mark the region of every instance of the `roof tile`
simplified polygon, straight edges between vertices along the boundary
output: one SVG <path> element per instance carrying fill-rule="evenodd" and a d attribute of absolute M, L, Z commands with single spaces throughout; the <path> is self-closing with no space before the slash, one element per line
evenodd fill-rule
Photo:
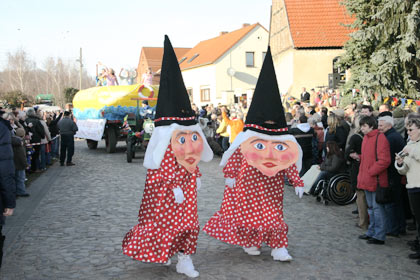
<path fill-rule="evenodd" d="M 142 50 L 144 53 L 148 63 L 148 66 L 151 67 L 153 72 L 157 72 L 161 67 L 163 56 L 163 47 L 143 47 Z M 188 52 L 191 48 L 174 48 L 175 53 L 178 59 L 179 59 L 184 56 L 184 54 Z"/>
<path fill-rule="evenodd" d="M 339 3 L 343 0 L 284 0 L 288 17 L 290 29 L 295 48 L 322 47 L 342 47 L 349 38 L 348 34 L 354 31 L 342 25 L 344 24 L 351 24 L 354 20 L 347 12 L 345 7 Z"/>

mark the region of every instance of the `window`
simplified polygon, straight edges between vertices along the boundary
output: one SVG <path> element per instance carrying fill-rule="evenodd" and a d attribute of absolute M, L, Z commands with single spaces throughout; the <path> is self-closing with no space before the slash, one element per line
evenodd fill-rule
<path fill-rule="evenodd" d="M 194 54 L 192 58 L 188 60 L 188 63 L 192 62 L 195 58 L 199 56 L 199 54 L 197 53 L 195 54 Z"/>
<path fill-rule="evenodd" d="M 262 52 L 262 59 L 263 63 L 266 55 L 266 52 Z"/>
<path fill-rule="evenodd" d="M 187 59 L 187 57 L 183 57 L 179 62 L 179 64 L 180 64 Z"/>
<path fill-rule="evenodd" d="M 209 102 L 210 100 L 210 89 L 208 88 L 202 88 L 200 94 L 201 98 L 201 102 Z"/>
<path fill-rule="evenodd" d="M 249 67 L 254 67 L 254 52 L 246 52 L 246 66 Z"/>
<path fill-rule="evenodd" d="M 193 89 L 191 88 L 187 88 L 187 92 L 189 97 L 190 102 L 193 102 Z"/>

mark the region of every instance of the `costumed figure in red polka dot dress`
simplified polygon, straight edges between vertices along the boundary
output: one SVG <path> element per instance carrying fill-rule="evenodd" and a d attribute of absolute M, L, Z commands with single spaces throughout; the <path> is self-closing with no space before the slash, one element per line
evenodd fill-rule
<path fill-rule="evenodd" d="M 164 52 L 161 74 L 159 93 L 156 111 L 155 128 L 147 148 L 143 165 L 148 169 L 143 197 L 139 213 L 139 224 L 133 227 L 126 235 L 123 241 L 123 253 L 137 260 L 144 262 L 160 263 L 170 265 L 172 256 L 178 252 L 177 272 L 182 273 L 190 277 L 196 277 L 200 275 L 195 268 L 189 255 L 196 253 L 197 240 L 199 232 L 199 226 L 197 212 L 197 188 L 201 185 L 199 177 L 201 176 L 197 165 L 200 160 L 209 161 L 213 158 L 213 154 L 200 127 L 196 121 L 182 77 L 176 56 L 168 37 L 165 35 Z"/>
<path fill-rule="evenodd" d="M 249 255 L 260 255 L 260 246 L 265 242 L 272 250 L 271 254 L 274 260 L 285 261 L 290 261 L 292 258 L 287 251 L 288 241 L 287 237 L 288 227 L 284 220 L 283 211 L 284 177 L 287 176 L 288 180 L 295 188 L 296 193 L 301 198 L 303 194 L 303 182 L 298 175 L 301 165 L 302 151 L 294 136 L 288 134 L 287 124 L 285 118 L 271 55 L 270 46 L 266 55 L 247 116 L 244 128 L 224 154 L 220 164 L 223 168 L 226 186 L 221 208 L 206 224 L 203 230 L 212 237 L 229 244 L 241 246 Z"/>

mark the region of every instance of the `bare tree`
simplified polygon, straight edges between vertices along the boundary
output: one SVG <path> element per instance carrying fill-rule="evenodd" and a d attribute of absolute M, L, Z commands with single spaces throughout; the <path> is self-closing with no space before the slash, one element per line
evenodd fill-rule
<path fill-rule="evenodd" d="M 0 97 L 8 92 L 13 92 L 17 91 L 35 98 L 38 94 L 42 93 L 53 94 L 56 105 L 64 106 L 66 101 L 64 91 L 67 88 L 79 88 L 79 68 L 75 60 L 63 61 L 60 57 L 56 58 L 50 57 L 46 58 L 43 64 L 43 69 L 37 68 L 35 62 L 29 59 L 28 55 L 25 51 L 21 49 L 12 54 L 8 52 L 7 57 L 8 62 L 4 71 L 0 71 Z M 95 85 L 95 81 L 87 73 L 85 69 L 82 74 L 82 87 L 87 88 Z"/>
<path fill-rule="evenodd" d="M 8 81 L 10 86 L 12 90 L 19 90 L 22 92 L 26 93 L 29 86 L 28 79 L 29 73 L 35 69 L 35 63 L 29 59 L 28 54 L 22 49 L 18 49 L 14 54 L 8 53 L 7 56 L 7 64 L 6 68 L 8 71 Z"/>

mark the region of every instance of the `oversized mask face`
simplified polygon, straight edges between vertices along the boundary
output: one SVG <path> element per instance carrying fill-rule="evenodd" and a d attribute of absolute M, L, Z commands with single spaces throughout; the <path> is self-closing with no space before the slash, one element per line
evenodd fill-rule
<path fill-rule="evenodd" d="M 240 145 L 241 151 L 248 163 L 250 165 L 256 168 L 265 175 L 270 177 L 275 175 L 280 171 L 286 169 L 293 164 L 296 163 L 299 157 L 299 150 L 297 145 L 294 141 L 266 140 L 254 136 L 249 138 Z"/>
<path fill-rule="evenodd" d="M 199 133 L 194 131 L 182 130 L 175 130 L 172 135 L 171 142 L 172 149 L 174 153 L 176 159 L 179 164 L 186 168 L 187 172 L 193 173 L 195 170 L 197 165 L 200 160 L 203 149 L 203 140 Z"/>

